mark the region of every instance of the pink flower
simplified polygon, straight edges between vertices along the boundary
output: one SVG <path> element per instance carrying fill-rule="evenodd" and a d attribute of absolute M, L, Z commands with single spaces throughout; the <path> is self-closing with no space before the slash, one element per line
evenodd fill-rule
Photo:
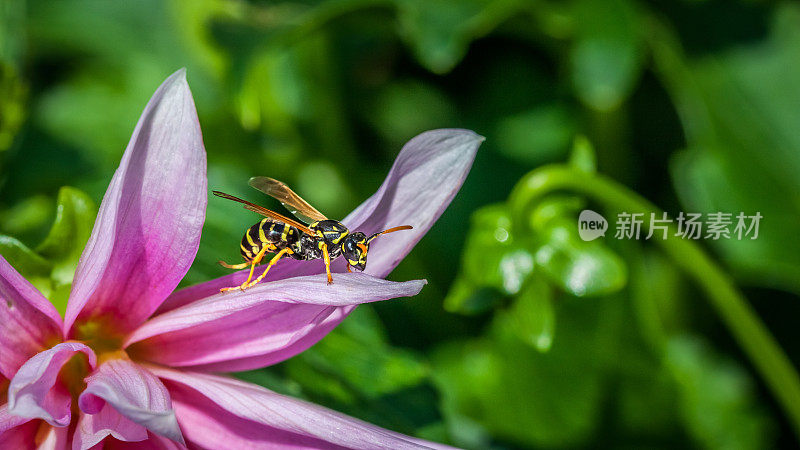
<path fill-rule="evenodd" d="M 220 288 L 240 284 L 245 271 L 172 293 L 196 255 L 207 201 L 206 160 L 196 110 L 182 70 L 163 82 L 146 107 L 103 200 L 94 228 L 77 268 L 64 320 L 37 290 L 0 256 L 0 448 L 185 448 L 435 448 L 443 446 L 395 433 L 300 400 L 212 372 L 229 372 L 263 367 L 290 358 L 317 342 L 361 303 L 416 295 L 426 282 L 419 280 L 399 283 L 383 280 L 438 218 L 462 184 L 482 138 L 465 130 L 440 130 L 423 133 L 406 144 L 381 188 L 343 221 L 348 227 L 370 233 L 399 224 L 412 224 L 414 230 L 389 235 L 373 243 L 365 273 L 346 273 L 343 261 L 334 262 L 335 284 L 327 286 L 322 263 L 283 260 L 269 273 L 269 280 L 243 292 L 218 293 Z"/>

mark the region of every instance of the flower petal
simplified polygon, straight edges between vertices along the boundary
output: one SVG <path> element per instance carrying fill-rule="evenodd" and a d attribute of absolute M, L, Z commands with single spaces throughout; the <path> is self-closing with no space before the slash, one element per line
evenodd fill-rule
<path fill-rule="evenodd" d="M 405 145 L 380 189 L 342 221 L 351 229 L 362 231 L 368 235 L 399 225 L 412 225 L 414 229 L 379 237 L 371 245 L 365 272 L 378 277 L 386 277 L 427 232 L 448 206 L 461 187 L 471 167 L 478 149 L 484 138 L 469 130 L 457 129 L 441 129 L 425 132 L 415 137 Z"/>
<path fill-rule="evenodd" d="M 104 440 L 108 435 L 121 441 L 142 441 L 148 438 L 147 430 L 143 427 L 131 421 L 120 414 L 111 405 L 107 404 L 96 414 L 89 414 L 81 413 L 77 425 L 73 439 L 73 450 L 86 450 L 91 448 Z"/>
<path fill-rule="evenodd" d="M 398 264 L 427 232 L 449 204 L 464 182 L 479 147 L 484 138 L 469 130 L 453 129 L 442 129 L 425 132 L 415 137 L 403 147 L 387 177 L 379 190 L 342 221 L 352 230 L 358 230 L 369 234 L 399 225 L 412 225 L 414 229 L 378 237 L 370 246 L 366 273 L 383 279 Z M 220 278 L 183 289 L 170 295 L 158 311 L 164 312 L 215 294 L 222 288 L 241 284 L 247 277 L 248 271 L 244 270 Z M 282 260 L 270 271 L 269 280 L 273 281 L 285 278 L 325 272 L 322 262 Z M 344 261 L 340 259 L 332 262 L 332 271 L 343 272 L 347 269 Z"/>
<path fill-rule="evenodd" d="M 30 421 L 22 425 L 4 431 L 0 431 L 0 449 L 20 449 L 33 448 L 33 444 L 40 426 L 40 422 L 36 421 Z"/>
<path fill-rule="evenodd" d="M 32 419 L 13 415 L 8 412 L 7 395 L 9 380 L 6 379 L 0 374 L 0 443 L 2 443 L 4 434 L 17 427 L 30 421 Z M 8 448 L 1 445 L 0 448 Z"/>
<path fill-rule="evenodd" d="M 187 447 L 166 438 L 150 433 L 148 433 L 148 439 L 144 441 L 134 442 L 127 442 L 116 440 L 107 439 L 104 443 L 103 450 L 186 450 Z"/>
<path fill-rule="evenodd" d="M 0 407 L 0 437 L 6 432 L 12 429 L 30 421 L 31 419 L 10 414 L 8 411 L 8 405 L 3 403 Z"/>
<path fill-rule="evenodd" d="M 95 367 L 96 359 L 94 352 L 84 344 L 73 342 L 59 343 L 51 348 L 33 356 L 19 369 L 11 381 L 8 392 L 9 412 L 14 415 L 29 418 L 41 418 L 54 427 L 66 427 L 70 422 L 71 414 L 70 410 L 71 399 L 69 394 L 61 383 L 56 384 L 59 373 L 63 365 L 77 354 L 82 353 L 87 356 L 90 367 Z"/>
<path fill-rule="evenodd" d="M 93 374 L 86 379 L 87 386 L 78 399 L 79 408 L 86 414 L 96 414 L 101 412 L 107 402 L 123 416 L 155 433 L 183 444 L 183 438 L 172 409 L 170 396 L 164 385 L 146 369 L 128 360 L 120 359 L 110 359 L 102 364 Z"/>
<path fill-rule="evenodd" d="M 35 447 L 38 449 L 59 450 L 67 450 L 70 448 L 71 436 L 72 435 L 70 427 L 48 427 L 43 430 L 39 428 L 39 432 L 35 434 L 35 441 L 38 445 Z M 42 425 L 43 428 L 46 425 Z"/>
<path fill-rule="evenodd" d="M 189 390 L 178 389 L 174 404 L 179 422 L 186 428 L 192 430 L 186 435 L 189 442 L 205 448 L 238 448 L 278 450 L 283 449 L 320 449 L 333 448 L 340 449 L 344 448 L 313 438 L 296 434 L 244 419 L 232 414 L 208 399 Z"/>
<path fill-rule="evenodd" d="M 49 342 L 62 340 L 61 317 L 54 306 L 34 287 L 11 266 L 4 258 L 0 255 L 0 375 L 10 379 L 29 358 L 47 348 Z"/>
<path fill-rule="evenodd" d="M 9 381 L 0 374 L 0 443 L 2 443 L 4 434 L 17 427 L 30 421 L 31 419 L 13 415 L 8 412 L 7 395 Z M 0 448 L 8 448 L 1 445 Z"/>
<path fill-rule="evenodd" d="M 243 292 L 235 291 L 215 295 L 155 317 L 147 322 L 129 336 L 127 344 L 143 341 L 129 350 L 139 358 L 171 366 L 203 366 L 203 370 L 218 371 L 234 371 L 261 367 L 287 358 L 307 348 L 307 336 L 328 333 L 331 323 L 338 323 L 344 310 L 335 307 L 416 295 L 426 282 L 421 280 L 398 283 L 358 273 L 338 274 L 333 285 L 327 285 L 324 275 L 291 278 L 257 285 Z M 298 337 L 303 338 L 298 346 Z"/>
<path fill-rule="evenodd" d="M 450 448 L 446 446 L 425 441 L 390 431 L 331 410 L 294 398 L 278 394 L 261 387 L 226 377 L 180 371 L 158 367 L 154 367 L 152 371 L 167 382 L 174 395 L 179 419 L 184 425 L 190 442 L 209 448 L 226 447 L 225 442 L 230 442 L 234 448 L 273 448 L 277 447 L 308 448 L 399 449 Z"/>
<path fill-rule="evenodd" d="M 149 317 L 185 275 L 197 251 L 207 201 L 206 184 L 206 157 L 195 107 L 183 69 L 171 76 L 160 86 L 146 106 L 102 202 L 92 234 L 80 259 L 66 312 L 65 331 L 69 331 L 78 318 L 111 315 L 120 332 L 129 331 Z"/>

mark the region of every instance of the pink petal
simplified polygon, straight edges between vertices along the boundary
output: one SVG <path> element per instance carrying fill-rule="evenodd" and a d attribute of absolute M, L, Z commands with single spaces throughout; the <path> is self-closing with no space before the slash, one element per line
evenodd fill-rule
<path fill-rule="evenodd" d="M 31 419 L 10 414 L 8 411 L 8 405 L 3 403 L 0 407 L 0 437 L 6 432 L 12 429 L 30 421 Z"/>
<path fill-rule="evenodd" d="M 51 303 L 4 259 L 0 255 L 0 375 L 10 379 L 29 358 L 45 349 L 54 343 L 62 340 L 61 321 L 59 314 Z"/>
<path fill-rule="evenodd" d="M 138 442 L 125 442 L 111 439 L 107 439 L 104 443 L 103 450 L 184 450 L 188 447 L 157 435 L 150 433 L 149 432 L 147 440 Z"/>
<path fill-rule="evenodd" d="M 147 104 L 102 202 L 92 234 L 80 259 L 66 313 L 65 330 L 69 331 L 76 320 L 103 315 L 111 316 L 120 332 L 130 331 L 150 316 L 184 276 L 193 260 L 197 250 L 207 201 L 206 184 L 206 157 L 195 107 L 183 69 L 172 75 L 161 85 Z"/>
<path fill-rule="evenodd" d="M 41 422 L 37 421 L 31 421 L 21 425 L 10 429 L 6 431 L 0 431 L 0 449 L 34 449 L 34 442 Z"/>
<path fill-rule="evenodd" d="M 91 448 L 101 442 L 108 436 L 115 438 L 122 441 L 142 441 L 148 438 L 147 430 L 143 427 L 131 421 L 120 414 L 111 405 L 107 404 L 102 407 L 99 413 L 93 415 L 89 414 L 81 413 L 76 428 L 73 439 L 73 450 L 86 450 Z"/>
<path fill-rule="evenodd" d="M 445 210 L 461 187 L 469 172 L 478 149 L 484 138 L 469 130 L 457 129 L 441 129 L 425 132 L 415 137 L 405 145 L 380 189 L 343 220 L 350 229 L 363 231 L 367 235 L 399 225 L 412 225 L 415 229 L 393 233 L 379 237 L 371 244 L 365 272 L 378 277 L 386 277 L 411 250 L 426 233 Z"/>
<path fill-rule="evenodd" d="M 169 394 L 165 386 L 152 374 L 142 367 L 128 360 L 118 359 L 110 359 L 102 364 L 93 374 L 86 379 L 87 386 L 78 399 L 79 408 L 86 414 L 96 414 L 101 412 L 107 402 L 123 416 L 155 433 L 181 443 L 184 442 L 173 411 Z"/>
<path fill-rule="evenodd" d="M 71 429 L 68 427 L 49 427 L 43 435 L 37 433 L 35 436 L 36 443 L 41 440 L 36 447 L 37 449 L 60 450 L 67 450 L 70 448 L 71 434 Z"/>
<path fill-rule="evenodd" d="M 478 148 L 484 138 L 469 130 L 451 129 L 442 129 L 425 132 L 415 137 L 403 147 L 386 179 L 378 191 L 342 221 L 352 230 L 359 230 L 368 234 L 399 225 L 411 225 L 415 228 L 378 237 L 371 245 L 365 273 L 383 278 L 399 263 L 430 228 L 446 208 L 460 188 L 468 173 Z M 240 285 L 246 278 L 248 270 L 244 270 L 211 281 L 186 288 L 172 294 L 159 309 L 161 313 L 215 294 L 223 287 Z M 308 261 L 282 260 L 270 271 L 269 280 L 273 281 L 285 278 L 324 272 L 324 264 L 319 261 Z M 345 262 L 341 258 L 333 262 L 332 269 L 337 272 L 345 272 Z"/>
<path fill-rule="evenodd" d="M 417 439 L 387 430 L 325 408 L 290 397 L 280 395 L 258 386 L 225 377 L 180 371 L 158 367 L 151 370 L 161 378 L 167 380 L 179 409 L 179 419 L 184 425 L 190 442 L 204 447 L 219 448 L 229 441 L 232 448 L 272 448 L 277 447 L 302 448 L 405 449 L 436 448 L 451 448 L 446 446 Z"/>
<path fill-rule="evenodd" d="M 66 427 L 70 422 L 71 414 L 70 409 L 71 399 L 69 394 L 61 383 L 56 383 L 58 375 L 63 365 L 79 352 L 86 355 L 91 367 L 96 366 L 96 358 L 94 353 L 90 348 L 83 344 L 75 342 L 65 342 L 39 353 L 30 358 L 17 372 L 11 381 L 8 392 L 9 412 L 17 416 L 29 418 L 41 418 L 54 427 Z"/>
<path fill-rule="evenodd" d="M 426 282 L 421 280 L 398 283 L 358 273 L 337 275 L 334 285 L 327 285 L 324 275 L 291 278 L 257 285 L 243 292 L 235 291 L 215 295 L 155 317 L 147 322 L 129 336 L 127 344 L 143 341 L 129 350 L 138 357 L 170 366 L 203 366 L 203 370 L 234 371 L 264 366 L 284 359 L 305 349 L 307 335 L 330 331 L 330 323 L 339 321 L 343 311 L 337 306 L 348 306 L 369 302 L 416 295 Z"/>
<path fill-rule="evenodd" d="M 209 449 L 228 448 L 268 449 L 272 450 L 283 449 L 309 449 L 344 448 L 313 438 L 299 435 L 241 418 L 227 411 L 208 399 L 185 388 L 178 388 L 177 396 L 173 401 L 179 421 L 188 431 L 186 436 L 190 444 L 195 444 Z"/>

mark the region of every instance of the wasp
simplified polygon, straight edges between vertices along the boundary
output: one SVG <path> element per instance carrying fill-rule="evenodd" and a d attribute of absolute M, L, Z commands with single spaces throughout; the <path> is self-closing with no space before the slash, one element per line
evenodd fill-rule
<path fill-rule="evenodd" d="M 348 273 L 352 266 L 362 272 L 365 268 L 370 242 L 379 236 L 397 231 L 412 229 L 410 224 L 387 229 L 368 236 L 361 231 L 351 232 L 341 222 L 327 218 L 282 182 L 268 177 L 253 177 L 248 181 L 250 186 L 280 201 L 301 223 L 275 212 L 232 195 L 213 190 L 214 195 L 244 204 L 244 208 L 266 217 L 252 226 L 245 232 L 240 245 L 241 254 L 245 261 L 234 265 L 219 261 L 223 267 L 239 270 L 250 266 L 250 271 L 247 280 L 242 285 L 221 289 L 221 292 L 238 289 L 244 290 L 260 282 L 281 258 L 288 257 L 298 260 L 313 260 L 322 258 L 326 269 L 328 285 L 333 283 L 329 262 L 340 256 L 345 257 Z M 274 254 L 263 273 L 253 280 L 255 266 L 259 264 L 268 252 Z"/>

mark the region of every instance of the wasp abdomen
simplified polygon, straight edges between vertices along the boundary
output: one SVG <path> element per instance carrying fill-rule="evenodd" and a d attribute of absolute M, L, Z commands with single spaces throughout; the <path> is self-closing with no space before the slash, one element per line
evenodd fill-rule
<path fill-rule="evenodd" d="M 299 238 L 300 233 L 296 228 L 286 224 L 278 222 L 274 222 L 268 219 L 263 219 L 249 228 L 243 236 L 240 247 L 241 253 L 246 261 L 252 261 L 260 251 L 266 247 L 266 253 L 272 253 L 278 251 L 297 242 Z"/>

